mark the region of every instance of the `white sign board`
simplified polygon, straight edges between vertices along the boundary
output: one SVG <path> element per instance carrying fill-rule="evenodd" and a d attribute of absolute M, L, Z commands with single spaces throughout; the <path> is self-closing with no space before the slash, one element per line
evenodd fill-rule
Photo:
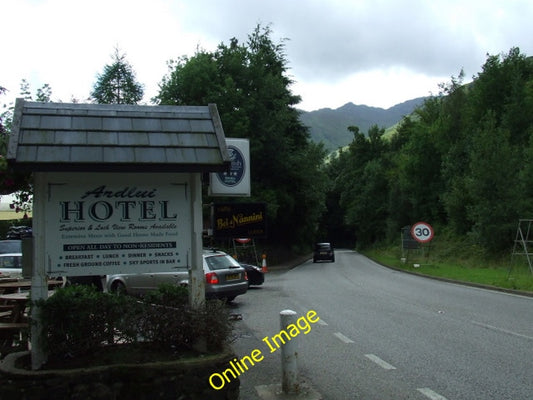
<path fill-rule="evenodd" d="M 209 194 L 212 196 L 251 196 L 250 168 L 249 139 L 226 138 L 226 143 L 231 161 L 230 167 L 227 171 L 216 173 L 210 173 L 210 179 Z"/>
<path fill-rule="evenodd" d="M 47 274 L 53 276 L 103 275 L 121 273 L 140 273 L 170 271 L 188 266 L 188 258 L 191 250 L 190 185 L 185 174 L 181 178 L 175 174 L 88 174 L 79 173 L 75 174 L 52 174 L 48 183 L 46 207 L 45 248 L 48 263 Z"/>

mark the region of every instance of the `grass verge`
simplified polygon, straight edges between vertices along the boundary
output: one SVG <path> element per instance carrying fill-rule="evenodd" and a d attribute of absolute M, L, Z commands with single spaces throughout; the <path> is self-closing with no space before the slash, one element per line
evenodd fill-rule
<path fill-rule="evenodd" d="M 362 250 L 361 253 L 379 263 L 395 268 L 418 274 L 449 279 L 457 281 L 486 285 L 504 289 L 518 290 L 533 293 L 533 275 L 530 270 L 525 256 L 510 256 L 490 257 L 483 254 L 477 247 L 463 243 L 457 243 L 441 238 L 418 250 L 402 251 L 401 247 L 382 247 Z"/>

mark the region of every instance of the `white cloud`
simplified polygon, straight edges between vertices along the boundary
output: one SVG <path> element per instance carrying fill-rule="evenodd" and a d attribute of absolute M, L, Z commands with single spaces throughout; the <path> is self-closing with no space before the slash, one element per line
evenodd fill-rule
<path fill-rule="evenodd" d="M 0 13 L 3 17 L 0 32 L 3 42 L 3 59 L 0 69 L 0 85 L 7 87 L 12 97 L 18 95 L 20 79 L 28 78 L 34 91 L 45 83 L 52 85 L 53 99 L 67 101 L 73 97 L 83 100 L 87 98 L 98 75 L 110 61 L 115 47 L 119 46 L 136 72 L 138 80 L 146 86 L 145 102 L 157 93 L 158 84 L 167 71 L 166 63 L 169 59 L 194 54 L 197 47 L 213 51 L 220 42 L 228 43 L 233 36 L 243 42 L 258 24 L 271 25 L 274 39 L 287 38 L 286 53 L 292 77 L 296 82 L 292 90 L 303 97 L 302 108 L 307 109 L 338 106 L 350 102 L 387 107 L 401 101 L 435 92 L 437 83 L 447 81 L 463 68 L 468 79 L 479 72 L 488 54 L 507 53 L 511 47 L 518 46 L 524 54 L 533 55 L 533 23 L 533 2 L 526 0 L 375 0 L 371 1 L 313 0 L 105 0 L 80 1 L 64 0 L 3 0 L 0 4 Z"/>
<path fill-rule="evenodd" d="M 449 81 L 448 77 L 430 77 L 410 71 L 404 68 L 392 67 L 394 68 L 372 70 L 351 75 L 333 84 L 321 82 L 307 83 L 294 83 L 293 92 L 301 95 L 303 100 L 299 107 L 305 110 L 313 110 L 321 108 L 337 108 L 349 102 L 384 108 L 388 108 L 410 99 L 438 94 L 439 89 L 438 84 Z M 324 104 L 323 98 L 329 99 L 328 103 Z"/>

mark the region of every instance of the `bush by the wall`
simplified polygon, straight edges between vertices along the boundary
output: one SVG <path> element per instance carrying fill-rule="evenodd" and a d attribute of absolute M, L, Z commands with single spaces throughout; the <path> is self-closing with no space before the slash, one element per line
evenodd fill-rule
<path fill-rule="evenodd" d="M 176 352 L 192 349 L 198 338 L 206 338 L 207 350 L 215 352 L 222 349 L 227 342 L 232 329 L 228 311 L 221 301 L 206 301 L 205 307 L 193 310 L 187 303 L 188 296 L 186 288 L 167 285 L 141 299 L 125 295 L 98 292 L 93 286 L 74 285 L 59 289 L 48 299 L 39 301 L 43 325 L 43 344 L 49 355 L 67 355 L 74 357 L 89 354 L 97 349 L 114 344 L 136 344 L 141 343 L 147 348 Z"/>

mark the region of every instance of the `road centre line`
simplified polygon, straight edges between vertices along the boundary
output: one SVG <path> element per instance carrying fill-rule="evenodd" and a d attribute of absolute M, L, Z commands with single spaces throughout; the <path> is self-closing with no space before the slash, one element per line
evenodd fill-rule
<path fill-rule="evenodd" d="M 339 332 L 334 333 L 334 335 L 342 341 L 347 344 L 354 343 L 354 341 L 353 341 L 341 333 Z"/>
<path fill-rule="evenodd" d="M 529 340 L 533 340 L 533 337 L 512 331 L 487 324 L 486 324 L 472 320 L 471 323 L 478 326 L 491 330 L 511 335 L 517 337 L 523 338 Z"/>
<path fill-rule="evenodd" d="M 418 388 L 417 390 L 421 393 L 427 397 L 432 400 L 446 400 L 448 399 L 428 388 Z"/>
<path fill-rule="evenodd" d="M 387 370 L 393 370 L 397 368 L 395 367 L 383 360 L 377 356 L 373 354 L 365 354 L 365 358 L 366 357 L 381 367 Z"/>

